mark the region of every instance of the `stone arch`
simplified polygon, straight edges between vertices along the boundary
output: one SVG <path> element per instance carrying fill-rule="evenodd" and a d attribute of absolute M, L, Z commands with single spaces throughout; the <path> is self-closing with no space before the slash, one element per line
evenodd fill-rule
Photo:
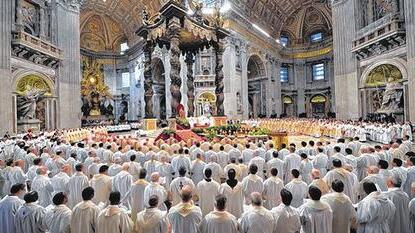
<path fill-rule="evenodd" d="M 247 64 L 248 75 L 248 79 L 253 76 L 255 75 L 258 77 L 266 77 L 266 72 L 265 63 L 259 54 L 251 54 L 248 59 Z M 255 71 L 255 74 L 251 74 L 249 73 Z M 254 69 L 251 71 L 250 70 L 250 69 Z"/>
<path fill-rule="evenodd" d="M 310 104 L 310 111 L 313 117 L 324 117 L 326 116 L 328 112 L 329 102 L 329 98 L 325 94 L 319 93 L 312 96 L 311 96 L 309 104 Z"/>
<path fill-rule="evenodd" d="M 386 59 L 378 61 L 372 64 L 365 69 L 362 74 L 360 78 L 360 82 L 359 86 L 360 88 L 364 88 L 366 87 L 367 79 L 369 78 L 369 74 L 376 68 L 382 65 L 392 65 L 399 69 L 402 75 L 402 81 L 408 80 L 408 75 L 406 65 L 406 61 L 400 58 L 395 58 L 391 59 Z"/>
<path fill-rule="evenodd" d="M 167 117 L 167 100 L 166 95 L 167 93 L 166 82 L 165 67 L 162 59 L 161 58 L 156 56 L 152 58 L 152 67 L 153 73 L 152 71 L 153 78 L 152 76 L 153 82 L 153 89 L 154 93 L 153 100 L 153 111 L 156 115 L 157 118 L 162 119 L 166 119 Z"/>
<path fill-rule="evenodd" d="M 20 70 L 13 73 L 12 91 L 13 93 L 13 104 L 14 126 L 14 132 L 22 132 L 27 130 L 29 126 L 22 123 L 17 117 L 18 114 L 17 111 L 18 100 L 17 95 L 22 94 L 28 91 L 27 86 L 34 87 L 39 89 L 46 90 L 44 97 L 37 104 L 36 114 L 36 118 L 40 123 L 37 125 L 32 125 L 35 129 L 40 130 L 44 130 L 56 128 L 57 110 L 56 94 L 55 83 L 53 79 L 49 76 L 43 73 L 38 72 L 30 70 Z"/>
<path fill-rule="evenodd" d="M 254 118 L 261 117 L 265 117 L 267 113 L 267 108 L 266 101 L 267 103 L 266 90 L 266 86 L 267 82 L 266 78 L 267 76 L 265 63 L 258 54 L 250 54 L 247 64 L 248 96 L 249 116 Z"/>
<path fill-rule="evenodd" d="M 18 85 L 22 85 L 22 83 L 21 83 L 23 80 L 24 79 L 31 76 L 36 77 L 38 77 L 44 81 L 47 86 L 50 90 L 50 96 L 55 96 L 56 92 L 55 89 L 55 85 L 53 79 L 49 77 L 49 76 L 39 72 L 28 70 L 22 70 L 15 73 L 14 74 L 13 82 L 12 84 L 12 88 L 13 92 L 17 92 L 18 90 Z"/>

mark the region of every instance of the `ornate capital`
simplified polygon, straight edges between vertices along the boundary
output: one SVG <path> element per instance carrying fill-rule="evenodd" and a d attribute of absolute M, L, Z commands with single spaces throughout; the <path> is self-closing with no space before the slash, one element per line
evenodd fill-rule
<path fill-rule="evenodd" d="M 69 10 L 80 13 L 79 12 L 81 7 L 84 1 L 85 0 L 57 0 L 57 3 L 62 6 Z"/>

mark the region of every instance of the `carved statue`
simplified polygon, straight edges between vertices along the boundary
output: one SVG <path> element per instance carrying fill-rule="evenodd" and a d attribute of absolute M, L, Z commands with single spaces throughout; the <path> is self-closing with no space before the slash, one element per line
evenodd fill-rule
<path fill-rule="evenodd" d="M 388 83 L 386 87 L 386 89 L 383 95 L 382 104 L 380 110 L 377 111 L 380 112 L 387 112 L 389 113 L 398 112 L 402 111 L 401 100 L 403 93 L 402 85 L 399 83 Z"/>
<path fill-rule="evenodd" d="M 148 25 L 151 24 L 150 20 L 150 16 L 148 10 L 146 6 L 144 6 L 142 12 L 142 20 L 144 25 Z"/>
<path fill-rule="evenodd" d="M 17 116 L 19 120 L 28 119 L 36 119 L 36 112 L 37 104 L 44 96 L 44 94 L 48 91 L 34 88 L 32 88 L 25 94 L 18 94 L 17 97 Z"/>

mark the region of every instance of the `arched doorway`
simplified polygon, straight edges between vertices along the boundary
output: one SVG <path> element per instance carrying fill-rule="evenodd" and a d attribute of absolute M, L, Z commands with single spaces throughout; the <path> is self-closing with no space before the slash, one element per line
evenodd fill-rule
<path fill-rule="evenodd" d="M 196 116 L 209 116 L 213 115 L 216 111 L 216 97 L 214 93 L 210 91 L 207 91 L 200 94 L 196 101 Z"/>
<path fill-rule="evenodd" d="M 265 66 L 260 57 L 256 55 L 253 55 L 249 58 L 247 67 L 248 71 L 248 91 L 249 113 L 249 118 L 265 117 L 267 112 L 266 105 L 266 82 Z"/>
<path fill-rule="evenodd" d="M 288 96 L 283 96 L 282 103 L 283 101 L 283 110 L 282 112 L 284 116 L 289 117 L 295 116 L 294 103 L 294 101 L 292 97 Z"/>
<path fill-rule="evenodd" d="M 38 130 L 46 130 L 56 128 L 56 100 L 54 94 L 54 86 L 52 81 L 48 78 L 40 74 L 25 74 L 16 79 L 14 91 L 14 101 L 15 105 L 14 110 L 15 120 L 16 118 L 15 127 L 15 131 L 20 132 L 24 132 L 29 129 Z"/>
<path fill-rule="evenodd" d="M 166 119 L 166 91 L 165 72 L 164 65 L 161 59 L 159 58 L 154 58 L 152 62 L 153 72 L 153 88 L 154 92 L 153 101 L 153 112 L 155 113 L 155 117 L 159 119 Z"/>
<path fill-rule="evenodd" d="M 328 101 L 326 96 L 320 94 L 313 96 L 310 100 L 311 109 L 312 113 L 312 116 L 316 118 L 321 118 L 326 116 L 327 114 L 327 107 Z"/>
<path fill-rule="evenodd" d="M 404 76 L 400 67 L 394 64 L 389 64 L 380 64 L 370 67 L 363 73 L 361 83 L 361 92 L 360 92 L 362 107 L 362 112 L 364 117 L 375 120 L 381 120 L 389 116 L 393 116 L 396 120 L 403 121 L 404 119 L 405 103 L 405 89 Z"/>

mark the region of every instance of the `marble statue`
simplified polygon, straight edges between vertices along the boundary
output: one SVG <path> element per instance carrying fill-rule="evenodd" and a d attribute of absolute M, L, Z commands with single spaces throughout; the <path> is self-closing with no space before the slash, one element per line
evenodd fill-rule
<path fill-rule="evenodd" d="M 36 119 L 36 113 L 37 103 L 43 98 L 46 91 L 33 88 L 32 88 L 25 94 L 18 94 L 17 97 L 17 115 L 19 120 L 28 119 Z"/>
<path fill-rule="evenodd" d="M 403 89 L 401 84 L 399 83 L 388 83 L 386 87 L 386 89 L 383 95 L 382 103 L 381 108 L 377 111 L 379 112 L 386 113 L 384 112 L 391 113 L 398 112 L 402 111 L 401 100 L 403 93 Z"/>

